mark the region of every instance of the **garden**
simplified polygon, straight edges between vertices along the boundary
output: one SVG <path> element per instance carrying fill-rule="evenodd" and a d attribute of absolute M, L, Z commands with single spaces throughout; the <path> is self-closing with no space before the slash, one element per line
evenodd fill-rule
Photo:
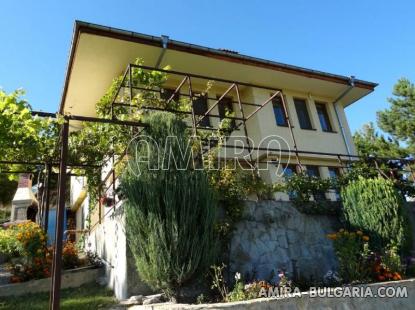
<path fill-rule="evenodd" d="M 147 90 L 134 96 L 116 93 L 122 78 L 116 78 L 107 93 L 97 104 L 97 115 L 105 120 L 111 117 L 111 103 L 114 97 L 123 102 L 129 101 L 138 109 L 132 113 L 130 107 L 121 106 L 115 107 L 119 118 L 128 121 L 140 121 L 147 125 L 140 131 L 143 136 L 151 137 L 155 144 L 143 144 L 137 139 L 130 143 L 136 135 L 135 130 L 108 123 L 84 123 L 82 130 L 70 133 L 70 159 L 102 165 L 110 157 L 124 152 L 128 144 L 127 156 L 120 157 L 116 169 L 121 181 L 116 194 L 123 199 L 122 208 L 125 214 L 125 229 L 129 247 L 133 255 L 137 272 L 142 280 L 154 290 L 163 292 L 167 300 L 175 302 L 205 303 L 210 302 L 231 302 L 258 298 L 261 291 L 275 288 L 306 291 L 312 286 L 339 286 L 386 281 L 395 281 L 414 276 L 415 268 L 410 256 L 412 247 L 411 230 L 404 198 L 414 196 L 413 182 L 407 172 L 397 169 L 401 162 L 371 158 L 351 162 L 342 176 L 330 180 L 307 175 L 304 170 L 288 178 L 283 183 L 271 185 L 265 183 L 256 172 L 239 168 L 230 169 L 232 163 L 219 161 L 219 152 L 235 126 L 230 119 L 222 119 L 217 131 L 200 131 L 196 133 L 189 129 L 183 115 L 166 112 L 149 112 L 142 107 L 151 105 L 159 109 L 189 112 L 191 101 L 185 98 L 178 101 L 162 98 Z M 331 215 L 337 218 L 342 228 L 327 235 L 333 246 L 339 267 L 316 279 L 298 279 L 282 268 L 269 279 L 247 277 L 239 272 L 230 275 L 228 252 L 229 241 L 244 211 L 245 201 L 253 194 L 260 200 L 272 199 L 275 192 L 290 192 L 293 205 L 302 213 L 313 215 Z M 16 283 L 50 276 L 52 249 L 41 226 L 32 222 L 11 225 L 0 231 L 0 251 L 11 275 L 10 282 Z M 24 121 L 26 129 L 33 124 L 34 132 L 44 138 L 34 150 L 41 161 L 45 161 L 56 156 L 56 134 L 63 119 L 54 122 L 31 119 L 29 105 L 19 100 L 20 92 L 9 95 L 1 93 L 11 108 L 9 117 L 16 117 L 16 110 L 20 113 L 16 123 Z M 62 260 L 64 270 L 99 263 L 93 253 L 83 253 L 82 246 L 68 241 L 64 244 Z M 149 72 L 136 68 L 131 73 L 130 85 L 146 84 L 146 89 L 161 88 L 168 78 L 166 74 L 155 71 Z M 101 169 L 79 169 L 86 176 L 90 202 L 90 214 L 102 198 Z M 342 204 L 333 205 L 323 197 L 330 189 L 340 193 Z M 24 156 L 33 156 L 30 137 L 24 136 L 30 143 L 19 147 Z M 170 157 L 163 159 L 168 161 L 160 163 L 159 154 L 172 154 L 176 160 L 175 165 L 169 165 Z M 204 148 L 198 141 L 215 141 L 214 147 Z M 218 169 L 201 169 L 219 164 Z M 140 160 L 148 155 L 148 163 Z M 169 169 L 153 169 L 161 165 Z M 165 143 L 172 136 L 177 138 Z M 233 115 L 231 111 L 227 111 L 228 117 Z M 17 154 L 9 153 L 10 159 Z"/>
<path fill-rule="evenodd" d="M 2 260 L 2 269 L 8 273 L 3 273 L 2 283 L 18 283 L 36 279 L 40 279 L 50 277 L 53 251 L 53 247 L 47 245 L 47 237 L 43 229 L 36 223 L 29 221 L 21 223 L 8 225 L 6 229 L 0 229 L 0 252 Z M 81 246 L 69 241 L 65 241 L 63 248 L 62 263 L 63 269 L 69 270 L 81 267 L 90 266 L 100 267 L 100 262 L 91 252 L 83 253 Z"/>
<path fill-rule="evenodd" d="M 263 291 L 276 288 L 292 292 L 296 290 L 306 291 L 311 287 L 334 287 L 400 280 L 414 276 L 414 266 L 410 253 L 412 245 L 411 230 L 404 197 L 413 194 L 409 181 L 399 177 L 395 179 L 385 177 L 386 167 L 374 166 L 371 161 L 355 163 L 346 174 L 335 180 L 321 180 L 301 173 L 287 179 L 285 184 L 266 188 L 267 192 L 287 190 L 294 193 L 293 204 L 306 214 L 329 214 L 338 218 L 342 228 L 327 235 L 333 246 L 338 263 L 338 269 L 330 271 L 319 279 L 297 279 L 281 268 L 271 279 L 246 278 L 238 272 L 231 276 L 225 262 L 227 258 L 220 254 L 226 252 L 230 235 L 244 207 L 243 201 L 247 194 L 246 189 L 258 186 L 254 178 L 244 177 L 245 183 L 240 182 L 241 175 L 234 171 L 207 172 L 203 170 L 159 170 L 149 169 L 138 160 L 148 150 L 137 145 L 137 152 L 127 173 L 123 176 L 120 190 L 125 199 L 126 225 L 127 237 L 140 277 L 155 290 L 162 291 L 169 300 L 201 303 L 241 301 L 258 298 Z M 179 136 L 178 144 L 173 146 L 174 152 L 187 147 L 184 123 L 173 115 L 158 113 L 149 117 L 149 127 L 143 131 L 158 142 L 168 135 Z M 333 187 L 340 192 L 342 203 L 334 212 L 326 201 L 311 198 Z M 195 291 L 204 291 L 197 296 L 186 295 L 190 287 Z M 224 209 L 224 213 L 219 218 L 214 214 Z M 261 190 L 266 186 L 259 182 Z M 189 159 L 183 158 L 184 163 Z"/>

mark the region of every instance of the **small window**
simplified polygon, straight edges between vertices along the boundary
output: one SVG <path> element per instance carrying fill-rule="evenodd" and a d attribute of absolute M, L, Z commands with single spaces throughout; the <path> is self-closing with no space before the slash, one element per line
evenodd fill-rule
<path fill-rule="evenodd" d="M 340 172 L 339 168 L 335 167 L 328 167 L 329 175 L 330 178 L 336 179 L 340 177 Z M 338 201 L 341 199 L 340 192 L 336 189 L 332 189 L 332 192 L 334 192 L 337 202 Z"/>
<path fill-rule="evenodd" d="M 175 90 L 171 89 L 161 89 L 160 95 L 161 99 L 162 99 L 166 101 L 174 94 Z M 175 102 L 179 102 L 180 96 L 179 92 L 177 93 L 176 93 L 172 100 Z"/>
<path fill-rule="evenodd" d="M 284 172 L 283 172 L 285 177 L 290 177 L 298 172 L 296 170 L 296 165 L 290 164 L 285 167 Z"/>
<path fill-rule="evenodd" d="M 272 102 L 273 103 L 274 117 L 275 115 L 276 122 L 278 126 L 288 126 L 287 121 L 285 114 L 284 108 L 282 100 L 280 96 L 275 97 Z"/>
<path fill-rule="evenodd" d="M 332 127 L 330 122 L 327 110 L 327 108 L 326 104 L 322 103 L 316 103 L 316 106 L 318 115 L 322 130 L 326 132 L 330 132 L 332 131 Z"/>
<path fill-rule="evenodd" d="M 198 115 L 200 120 L 204 114 L 208 111 L 208 108 L 207 95 L 195 94 L 196 99 L 195 97 L 193 100 L 193 106 L 194 112 L 197 117 Z M 205 116 L 200 122 L 199 125 L 203 127 L 210 127 L 210 123 L 209 116 Z"/>
<path fill-rule="evenodd" d="M 302 129 L 312 129 L 311 123 L 306 103 L 306 101 L 302 99 L 294 99 L 294 102 L 301 130 Z"/>
<path fill-rule="evenodd" d="M 225 97 L 218 103 L 218 107 L 220 120 L 222 120 L 225 118 L 226 114 L 227 113 L 231 113 L 234 111 L 233 108 L 232 98 L 228 97 Z M 231 127 L 235 127 L 235 120 L 232 120 L 231 123 Z"/>
<path fill-rule="evenodd" d="M 320 177 L 320 173 L 319 168 L 318 166 L 308 165 L 307 164 L 306 171 L 309 176 Z"/>
<path fill-rule="evenodd" d="M 336 167 L 328 167 L 329 173 L 330 178 L 338 178 L 340 176 L 340 172 L 338 168 Z"/>
<path fill-rule="evenodd" d="M 288 179 L 292 176 L 296 174 L 297 172 L 297 166 L 293 164 L 290 164 L 286 166 L 283 173 L 285 178 Z M 290 199 L 291 200 L 295 199 L 297 195 L 298 194 L 294 191 L 288 191 L 287 193 Z"/>
<path fill-rule="evenodd" d="M 307 175 L 311 177 L 315 177 L 320 178 L 320 174 L 319 167 L 317 166 L 311 165 L 307 165 L 306 167 L 306 171 Z M 322 201 L 326 199 L 325 194 L 323 191 L 316 191 L 318 192 L 313 192 L 313 196 L 316 201 Z"/>

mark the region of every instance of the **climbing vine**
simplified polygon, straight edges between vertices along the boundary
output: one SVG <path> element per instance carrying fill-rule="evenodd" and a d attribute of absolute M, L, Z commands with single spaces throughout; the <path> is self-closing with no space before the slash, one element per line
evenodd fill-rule
<path fill-rule="evenodd" d="M 0 141 L 1 159 L 4 161 L 26 161 L 47 162 L 57 158 L 57 146 L 59 127 L 61 119 L 42 118 L 31 115 L 31 107 L 28 102 L 24 99 L 24 91 L 19 89 L 11 93 L 7 93 L 0 89 Z M 15 164 L 1 164 L 0 169 L 16 171 L 21 170 L 33 169 L 34 167 L 29 165 Z M 18 175 L 10 174 L 10 179 L 16 179 Z"/>

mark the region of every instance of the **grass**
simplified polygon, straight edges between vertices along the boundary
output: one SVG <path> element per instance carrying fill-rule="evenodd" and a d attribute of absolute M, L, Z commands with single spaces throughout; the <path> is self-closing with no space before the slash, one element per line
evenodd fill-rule
<path fill-rule="evenodd" d="M 67 289 L 61 290 L 61 309 L 74 309 L 78 310 L 91 309 L 106 309 L 111 305 L 117 304 L 111 291 L 94 283 L 85 285 L 78 288 Z M 40 310 L 49 309 L 49 293 L 38 293 L 36 294 L 30 294 L 21 296 L 9 297 L 0 297 L 0 310 L 6 310 L 10 309 L 17 310 L 23 309 Z"/>

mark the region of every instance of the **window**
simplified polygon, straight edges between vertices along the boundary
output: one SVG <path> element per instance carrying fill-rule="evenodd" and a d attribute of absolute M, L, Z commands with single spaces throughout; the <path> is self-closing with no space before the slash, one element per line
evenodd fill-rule
<path fill-rule="evenodd" d="M 330 178 L 338 178 L 340 176 L 340 172 L 338 168 L 336 167 L 328 167 L 329 173 Z"/>
<path fill-rule="evenodd" d="M 318 166 L 308 165 L 307 164 L 306 171 L 309 176 L 320 177 L 320 173 L 319 168 Z"/>
<path fill-rule="evenodd" d="M 307 175 L 312 177 L 316 177 L 320 178 L 320 174 L 319 167 L 317 166 L 311 165 L 307 165 L 306 170 Z M 325 193 L 320 191 L 313 193 L 313 196 L 316 201 L 321 201 L 325 200 Z"/>
<path fill-rule="evenodd" d="M 233 111 L 233 107 L 232 98 L 228 97 L 224 97 L 218 104 L 219 114 L 220 120 L 223 120 L 225 117 L 227 112 L 228 113 L 232 113 Z M 231 123 L 231 127 L 235 127 L 235 120 L 232 120 Z"/>
<path fill-rule="evenodd" d="M 276 122 L 278 126 L 288 126 L 286 116 L 285 118 L 285 113 L 283 104 L 282 100 L 280 96 L 275 97 L 272 102 L 273 103 L 274 117 L 275 115 Z"/>
<path fill-rule="evenodd" d="M 312 129 L 311 123 L 308 111 L 306 104 L 306 101 L 302 99 L 294 99 L 294 102 L 301 130 L 302 129 Z"/>
<path fill-rule="evenodd" d="M 318 115 L 322 130 L 326 132 L 330 132 L 332 131 L 332 127 L 330 122 L 327 110 L 326 104 L 322 103 L 316 103 L 316 106 Z"/>
<path fill-rule="evenodd" d="M 161 89 L 161 91 L 160 95 L 161 99 L 163 99 L 167 101 L 173 94 L 176 91 L 172 89 Z M 178 94 L 177 92 L 173 98 L 173 101 L 178 102 L 180 98 L 180 96 L 179 91 Z"/>
<path fill-rule="evenodd" d="M 335 167 L 328 167 L 329 175 L 329 177 L 335 179 L 339 177 L 340 176 L 340 172 L 339 168 Z M 337 202 L 338 201 L 341 199 L 339 191 L 337 190 L 332 189 L 332 192 L 334 192 Z"/>
<path fill-rule="evenodd" d="M 193 99 L 193 107 L 195 115 L 200 116 L 200 120 L 204 114 L 208 111 L 208 107 L 207 96 L 205 95 L 199 94 L 195 94 L 196 99 Z M 199 125 L 203 127 L 210 127 L 210 123 L 209 116 L 205 116 L 200 122 Z"/>
<path fill-rule="evenodd" d="M 298 172 L 296 170 L 296 165 L 290 164 L 288 165 L 287 165 L 283 172 L 285 177 L 290 177 Z"/>
<path fill-rule="evenodd" d="M 297 166 L 293 164 L 290 164 L 286 166 L 283 173 L 285 178 L 289 178 L 298 172 L 296 168 Z M 289 197 L 292 201 L 293 198 L 294 200 L 297 195 L 298 194 L 294 191 L 288 191 L 287 193 Z"/>

